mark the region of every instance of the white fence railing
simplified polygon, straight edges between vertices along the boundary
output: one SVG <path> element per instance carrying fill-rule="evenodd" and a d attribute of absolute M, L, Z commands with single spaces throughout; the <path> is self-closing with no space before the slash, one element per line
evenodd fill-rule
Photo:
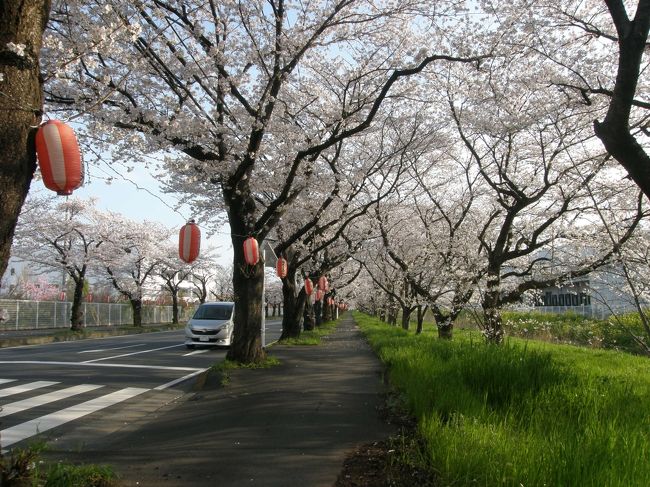
<path fill-rule="evenodd" d="M 9 300 L 0 299 L 0 330 L 13 330 L 47 328 L 65 328 L 70 327 L 71 310 L 72 302 L 48 301 Z M 131 306 L 127 303 L 82 303 L 82 309 L 84 326 L 116 325 L 133 323 L 133 315 Z M 142 323 L 172 323 L 172 306 L 143 305 L 142 312 Z M 179 322 L 187 319 L 183 313 L 184 309 L 179 307 Z"/>

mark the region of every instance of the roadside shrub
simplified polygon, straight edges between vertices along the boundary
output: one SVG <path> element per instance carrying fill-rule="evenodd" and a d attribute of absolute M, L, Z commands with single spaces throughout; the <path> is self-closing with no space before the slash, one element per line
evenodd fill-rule
<path fill-rule="evenodd" d="M 556 314 L 535 312 L 503 311 L 502 318 L 507 335 L 511 336 L 592 347 L 621 350 L 639 354 L 645 352 L 633 338 L 630 333 L 634 333 L 638 336 L 644 336 L 645 332 L 637 313 L 630 313 L 606 320 L 598 320 L 585 317 L 575 313 L 569 313 Z"/>

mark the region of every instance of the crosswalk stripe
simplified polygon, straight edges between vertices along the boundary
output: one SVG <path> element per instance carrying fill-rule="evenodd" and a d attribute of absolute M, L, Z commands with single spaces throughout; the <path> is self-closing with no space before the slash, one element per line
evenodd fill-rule
<path fill-rule="evenodd" d="M 4 397 L 30 391 L 37 389 L 54 385 L 58 384 L 60 382 L 42 381 L 37 381 L 17 386 L 9 387 L 4 389 L 0 389 L 0 397 Z"/>
<path fill-rule="evenodd" d="M 15 443 L 87 415 L 136 396 L 150 390 L 143 388 L 129 387 L 74 406 L 69 407 L 55 412 L 0 431 L 0 440 L 3 447 L 7 447 Z"/>
<path fill-rule="evenodd" d="M 3 405 L 0 409 L 0 417 L 8 416 L 20 412 L 36 407 L 87 392 L 103 387 L 102 385 L 85 384 L 81 384 L 41 395 L 31 398 Z"/>
<path fill-rule="evenodd" d="M 2 384 L 15 381 L 17 379 L 1 379 L 0 377 L 0 384 Z"/>

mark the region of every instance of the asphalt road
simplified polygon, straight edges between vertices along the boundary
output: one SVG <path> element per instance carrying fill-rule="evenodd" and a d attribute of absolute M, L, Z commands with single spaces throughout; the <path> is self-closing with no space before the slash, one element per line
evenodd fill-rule
<path fill-rule="evenodd" d="M 185 347 L 183 330 L 171 331 L 0 349 L 0 445 L 4 451 L 40 439 L 63 446 L 82 448 L 87 445 L 101 443 L 102 436 L 127 426 L 130 422 L 148 415 L 191 390 L 197 376 L 215 363 L 225 359 L 227 349 L 199 348 L 190 351 Z M 281 332 L 281 321 L 267 321 L 266 344 L 278 339 Z"/>

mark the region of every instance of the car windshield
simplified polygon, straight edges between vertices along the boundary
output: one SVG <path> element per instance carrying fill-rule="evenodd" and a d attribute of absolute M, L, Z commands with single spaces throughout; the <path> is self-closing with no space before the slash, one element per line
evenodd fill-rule
<path fill-rule="evenodd" d="M 211 320 L 225 320 L 230 319 L 233 309 L 233 305 L 222 304 L 224 305 L 201 305 L 196 311 L 193 317 L 194 319 Z"/>

